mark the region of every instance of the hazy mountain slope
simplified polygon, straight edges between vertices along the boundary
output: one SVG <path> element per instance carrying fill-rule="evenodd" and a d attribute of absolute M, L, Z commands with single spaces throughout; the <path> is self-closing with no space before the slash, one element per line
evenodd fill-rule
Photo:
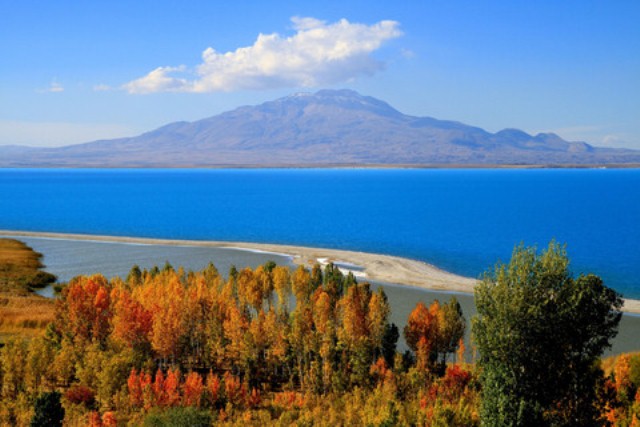
<path fill-rule="evenodd" d="M 404 115 L 382 101 L 347 90 L 336 91 L 325 90 L 312 94 L 297 94 L 255 106 L 246 106 L 209 118 L 193 122 L 176 122 L 132 138 L 104 140 L 52 149 L 0 147 L 0 166 L 198 166 L 249 165 L 253 166 L 355 164 L 594 164 L 640 162 L 640 151 L 596 148 L 582 142 L 568 142 L 556 135 L 543 133 L 533 136 L 516 129 L 508 129 L 492 134 L 482 129 L 457 122 Z"/>

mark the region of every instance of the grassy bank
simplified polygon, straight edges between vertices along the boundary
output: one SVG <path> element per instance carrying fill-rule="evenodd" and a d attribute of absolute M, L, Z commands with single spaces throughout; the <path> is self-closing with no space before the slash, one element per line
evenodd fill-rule
<path fill-rule="evenodd" d="M 41 335 L 49 322 L 53 321 L 54 309 L 53 301 L 33 293 L 33 289 L 43 287 L 55 281 L 55 276 L 42 270 L 41 255 L 22 242 L 12 239 L 0 239 L 0 345 L 12 336 L 31 337 Z"/>

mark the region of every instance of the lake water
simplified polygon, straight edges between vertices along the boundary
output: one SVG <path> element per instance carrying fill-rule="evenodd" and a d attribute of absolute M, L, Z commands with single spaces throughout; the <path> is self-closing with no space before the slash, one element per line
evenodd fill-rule
<path fill-rule="evenodd" d="M 425 261 L 459 274 L 476 277 L 500 259 L 508 262 L 513 247 L 520 242 L 543 247 L 552 239 L 566 243 L 574 273 L 593 272 L 604 278 L 605 282 L 628 298 L 640 298 L 640 169 L 605 170 L 561 169 L 525 170 L 359 170 L 355 169 L 189 170 L 2 169 L 0 173 L 0 229 L 202 240 L 220 240 L 277 243 L 355 250 L 396 255 Z"/>

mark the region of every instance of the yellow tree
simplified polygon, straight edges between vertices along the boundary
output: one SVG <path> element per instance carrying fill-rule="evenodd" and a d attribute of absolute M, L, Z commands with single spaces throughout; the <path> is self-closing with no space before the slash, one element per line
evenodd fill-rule
<path fill-rule="evenodd" d="M 260 310 L 255 318 L 251 320 L 249 327 L 248 346 L 253 350 L 247 354 L 250 356 L 248 359 L 249 376 L 245 379 L 251 383 L 255 383 L 264 381 L 264 372 L 267 368 L 266 363 L 266 356 L 270 343 L 268 331 L 266 329 L 266 317 L 264 311 Z"/>
<path fill-rule="evenodd" d="M 224 334 L 229 344 L 225 347 L 226 359 L 227 362 L 231 367 L 239 365 L 246 369 L 246 362 L 250 355 L 251 349 L 247 346 L 246 337 L 249 327 L 249 320 L 245 312 L 241 312 L 237 305 L 229 305 L 226 318 L 223 323 Z"/>
<path fill-rule="evenodd" d="M 253 270 L 247 267 L 240 271 L 237 278 L 237 286 L 239 299 L 241 304 L 249 304 L 255 309 L 256 313 L 261 310 L 263 298 L 262 297 L 262 287 L 258 281 L 256 275 Z"/>
<path fill-rule="evenodd" d="M 201 274 L 193 277 L 186 291 L 184 304 L 183 333 L 184 350 L 186 351 L 186 356 L 185 362 L 190 367 L 202 365 L 205 358 L 205 352 L 210 331 L 215 296 L 212 288 L 208 286 L 206 280 Z"/>
<path fill-rule="evenodd" d="M 177 276 L 174 273 L 168 283 L 164 286 L 158 286 L 159 290 L 156 294 L 156 302 L 153 312 L 153 324 L 151 336 L 152 347 L 164 360 L 173 359 L 177 356 L 178 348 L 183 329 L 182 321 L 185 314 L 184 308 L 184 289 Z"/>
<path fill-rule="evenodd" d="M 343 361 L 349 368 L 349 381 L 351 385 L 361 385 L 366 384 L 369 380 L 368 371 L 373 360 L 372 349 L 372 345 L 369 328 L 368 319 L 368 311 L 371 294 L 369 284 L 357 284 L 349 287 L 346 294 L 339 303 L 342 313 L 342 326 L 338 334 L 340 340 L 345 346 L 348 351 L 348 360 Z"/>
<path fill-rule="evenodd" d="M 297 304 L 291 316 L 291 328 L 289 337 L 289 341 L 296 361 L 296 371 L 302 387 L 306 385 L 304 379 L 306 370 L 311 361 L 311 350 L 314 342 L 313 329 L 313 319 L 312 310 L 308 302 L 297 300 Z"/>
<path fill-rule="evenodd" d="M 297 301 L 298 306 L 299 304 L 308 302 L 312 291 L 311 289 L 310 276 L 309 271 L 302 266 L 299 266 L 295 271 L 292 277 L 292 285 L 293 291 Z"/>
<path fill-rule="evenodd" d="M 277 294 L 279 311 L 282 312 L 287 312 L 289 308 L 289 301 L 291 293 L 291 280 L 289 268 L 282 266 L 276 266 L 272 271 L 273 281 L 274 287 Z"/>
<path fill-rule="evenodd" d="M 288 347 L 286 338 L 288 332 L 289 326 L 287 321 L 288 317 L 278 316 L 272 307 L 265 316 L 264 325 L 264 332 L 268 342 L 266 350 L 266 358 L 267 370 L 272 385 L 275 385 L 278 375 L 281 375 L 285 364 Z"/>
<path fill-rule="evenodd" d="M 272 269 L 271 271 L 264 266 L 259 266 L 255 271 L 255 276 L 261 291 L 262 302 L 267 301 L 269 309 L 272 305 L 272 296 L 274 289 L 274 284 L 272 274 Z M 271 264 L 267 266 L 271 269 Z"/>
<path fill-rule="evenodd" d="M 314 294 L 313 319 L 319 343 L 319 353 L 322 360 L 322 372 L 323 392 L 328 391 L 330 385 L 333 372 L 332 360 L 335 352 L 336 336 L 335 313 L 332 306 L 331 296 L 320 287 Z"/>

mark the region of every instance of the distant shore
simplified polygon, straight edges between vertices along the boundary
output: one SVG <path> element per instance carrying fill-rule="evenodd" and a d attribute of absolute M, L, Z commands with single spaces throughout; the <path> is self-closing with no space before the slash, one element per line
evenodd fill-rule
<path fill-rule="evenodd" d="M 43 232 L 0 230 L 0 237 L 23 237 L 46 238 L 65 240 L 95 241 L 155 245 L 223 248 L 263 252 L 289 256 L 295 264 L 310 267 L 317 262 L 323 263 L 333 262 L 348 271 L 352 265 L 354 272 L 357 276 L 372 280 L 447 292 L 459 292 L 472 294 L 477 280 L 448 272 L 423 262 L 394 256 L 362 252 L 288 245 L 239 242 L 166 239 L 129 237 Z M 640 314 L 640 300 L 624 299 L 624 312 Z"/>
<path fill-rule="evenodd" d="M 301 163 L 245 164 L 239 163 L 235 164 L 163 163 L 140 164 L 136 163 L 93 164 L 71 163 L 57 164 L 53 163 L 33 164 L 26 163 L 4 164 L 0 162 L 0 169 L 27 169 L 31 168 L 42 169 L 93 169 L 98 170 L 107 169 L 140 170 L 163 169 L 192 169 L 196 170 L 253 169 L 640 169 L 640 163 L 566 163 L 513 164 L 507 163 L 439 163 L 417 164 L 409 163 L 405 164 L 395 163 L 391 164 L 379 163 L 325 163 L 321 164 L 311 163 Z"/>

